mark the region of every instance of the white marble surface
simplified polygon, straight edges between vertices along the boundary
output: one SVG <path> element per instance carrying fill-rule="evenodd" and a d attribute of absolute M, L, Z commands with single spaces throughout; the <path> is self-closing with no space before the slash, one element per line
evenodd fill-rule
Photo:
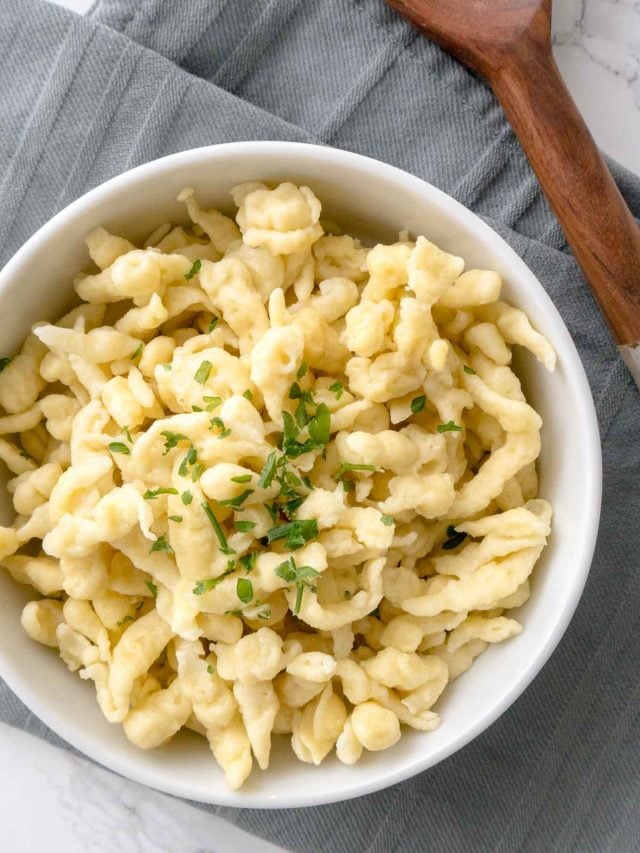
<path fill-rule="evenodd" d="M 215 816 L 183 802 L 124 779 L 90 762 L 45 743 L 34 737 L 0 723 L 0 760 L 3 784 L 0 800 L 0 850 L 6 853 L 182 853 L 280 853 L 281 849 L 241 831 Z"/>
<path fill-rule="evenodd" d="M 274 853 L 278 849 L 245 835 L 219 819 L 182 802 L 127 781 L 84 760 L 60 751 L 30 736 L 0 725 L 0 762 L 5 783 L 0 801 L 0 850 L 57 853 L 177 853 Z M 555 54 L 561 71 L 601 149 L 634 171 L 640 174 L 640 0 L 554 0 L 554 32 Z M 82 14 L 93 0 L 54 0 Z"/>

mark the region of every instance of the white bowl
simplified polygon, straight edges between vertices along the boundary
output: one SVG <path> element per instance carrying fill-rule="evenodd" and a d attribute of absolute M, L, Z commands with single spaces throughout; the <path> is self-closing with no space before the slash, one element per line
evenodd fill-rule
<path fill-rule="evenodd" d="M 240 793 L 228 790 L 204 740 L 189 734 L 180 735 L 167 747 L 142 752 L 127 741 L 120 726 L 110 725 L 100 714 L 93 687 L 68 671 L 55 652 L 30 641 L 19 624 L 20 609 L 33 595 L 0 572 L 0 674 L 33 713 L 78 750 L 125 776 L 171 794 L 203 802 L 242 807 L 284 808 L 315 805 L 359 796 L 399 782 L 436 764 L 476 737 L 514 702 L 541 668 L 561 638 L 576 607 L 588 573 L 598 526 L 601 491 L 601 453 L 593 403 L 580 359 L 560 315 L 531 271 L 503 240 L 482 221 L 444 193 L 403 171 L 362 156 L 329 148 L 282 142 L 244 142 L 191 150 L 144 165 L 103 184 L 64 209 L 34 235 L 0 273 L 0 355 L 13 352 L 34 321 L 58 318 L 73 300 L 71 278 L 90 260 L 82 238 L 98 224 L 137 241 L 164 220 L 185 221 L 184 207 L 174 199 L 184 186 L 194 186 L 201 202 L 229 209 L 231 186 L 246 180 L 291 181 L 310 184 L 323 203 L 324 215 L 369 238 L 394 240 L 400 228 L 426 235 L 442 248 L 463 256 L 468 265 L 497 269 L 505 278 L 505 297 L 524 310 L 557 350 L 559 366 L 551 375 L 530 356 L 518 354 L 518 366 L 530 401 L 544 418 L 543 447 L 539 463 L 540 493 L 554 506 L 553 535 L 534 573 L 533 595 L 518 615 L 526 630 L 519 636 L 489 650 L 447 691 L 437 708 L 441 715 L 441 727 L 428 734 L 406 731 L 396 746 L 382 753 L 369 753 L 355 766 L 342 765 L 332 756 L 319 767 L 302 764 L 294 757 L 287 739 L 279 737 L 268 772 L 255 771 Z M 0 520 L 7 524 L 12 518 L 9 498 L 0 482 Z"/>

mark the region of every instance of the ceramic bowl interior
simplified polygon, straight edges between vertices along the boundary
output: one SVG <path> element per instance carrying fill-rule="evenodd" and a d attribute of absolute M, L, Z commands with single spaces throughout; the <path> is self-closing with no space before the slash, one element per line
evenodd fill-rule
<path fill-rule="evenodd" d="M 293 756 L 287 738 L 277 737 L 268 772 L 255 771 L 241 792 L 229 791 L 203 739 L 183 733 L 165 747 L 144 752 L 129 744 L 120 727 L 108 724 L 97 707 L 93 686 L 68 671 L 55 652 L 30 641 L 21 629 L 18 615 L 31 594 L 0 572 L 0 674 L 33 712 L 72 745 L 105 766 L 155 788 L 198 801 L 245 807 L 293 807 L 326 803 L 372 792 L 425 770 L 463 746 L 505 711 L 534 677 L 560 639 L 577 604 L 588 573 L 598 524 L 601 481 L 601 456 L 593 404 L 581 362 L 561 318 L 534 275 L 500 237 L 472 213 L 435 188 L 399 170 L 367 158 L 334 149 L 290 143 L 252 141 L 186 151 L 140 167 L 100 186 L 68 207 L 37 232 L 0 273 L 0 355 L 13 352 L 34 321 L 57 319 L 73 302 L 71 277 L 89 264 L 83 237 L 97 225 L 139 241 L 163 221 L 186 222 L 184 207 L 175 200 L 182 187 L 193 186 L 201 203 L 231 210 L 230 187 L 245 180 L 292 181 L 310 185 L 323 203 L 323 215 L 371 241 L 396 239 L 399 229 L 426 235 L 436 244 L 465 258 L 467 266 L 497 269 L 505 279 L 504 297 L 526 311 L 536 327 L 548 337 L 559 355 L 558 369 L 551 375 L 528 354 L 517 353 L 517 367 L 530 401 L 544 418 L 542 453 L 539 462 L 540 492 L 554 507 L 553 535 L 534 573 L 532 597 L 517 615 L 526 628 L 520 636 L 490 649 L 446 692 L 436 708 L 442 719 L 439 729 L 427 734 L 408 731 L 390 751 L 366 754 L 358 765 L 347 767 L 331 756 L 319 767 L 302 764 Z M 3 472 L 0 484 L 0 522 L 8 523 L 12 517 Z M 566 423 L 581 424 L 580 430 L 566 430 Z"/>

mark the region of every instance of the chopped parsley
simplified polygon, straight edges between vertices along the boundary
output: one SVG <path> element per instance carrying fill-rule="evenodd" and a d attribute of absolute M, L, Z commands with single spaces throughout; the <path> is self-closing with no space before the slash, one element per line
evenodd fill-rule
<path fill-rule="evenodd" d="M 215 578 L 211 578 L 197 581 L 192 591 L 194 595 L 202 595 L 209 591 L 213 590 L 224 578 L 235 571 L 235 565 L 231 562 L 223 573 L 219 576 Z"/>
<path fill-rule="evenodd" d="M 210 428 L 217 427 L 220 431 L 218 437 L 220 439 L 226 438 L 227 436 L 231 434 L 231 429 L 227 428 L 223 420 L 219 417 L 213 417 L 210 421 Z"/>
<path fill-rule="evenodd" d="M 271 619 L 272 613 L 271 608 L 268 606 L 264 608 L 264 609 L 257 613 L 257 618 L 261 620 L 267 621 Z"/>
<path fill-rule="evenodd" d="M 252 571 L 256 564 L 258 553 L 257 551 L 251 551 L 239 558 L 239 562 L 248 574 Z"/>
<path fill-rule="evenodd" d="M 437 428 L 438 433 L 441 433 L 462 431 L 463 428 L 450 420 L 447 423 L 438 425 Z"/>
<path fill-rule="evenodd" d="M 215 671 L 213 665 L 209 664 L 207 666 L 207 673 L 213 675 Z"/>
<path fill-rule="evenodd" d="M 251 474 L 247 474 L 245 475 L 241 475 L 231 478 L 231 482 L 241 484 L 245 483 L 250 482 L 252 478 Z"/>
<path fill-rule="evenodd" d="M 267 533 L 267 539 L 269 543 L 283 539 L 286 547 L 290 550 L 295 550 L 301 547 L 307 542 L 317 537 L 318 533 L 317 519 L 309 519 L 292 521 L 272 527 Z"/>
<path fill-rule="evenodd" d="M 183 516 L 179 515 L 169 515 L 168 518 L 173 521 L 177 523 L 181 523 L 183 520 Z"/>
<path fill-rule="evenodd" d="M 124 435 L 130 443 L 134 443 L 128 426 L 123 426 L 120 431 L 120 433 Z"/>
<path fill-rule="evenodd" d="M 293 614 L 299 615 L 305 586 L 314 592 L 317 592 L 317 587 L 310 583 L 310 579 L 320 576 L 318 571 L 309 566 L 297 566 L 294 558 L 291 556 L 274 570 L 276 575 L 289 584 L 295 584 L 297 592 Z"/>
<path fill-rule="evenodd" d="M 117 622 L 117 626 L 121 626 L 130 621 L 134 621 L 134 616 L 132 615 L 127 615 L 121 619 Z"/>
<path fill-rule="evenodd" d="M 375 465 L 355 463 L 343 462 L 339 467 L 333 476 L 336 481 L 342 479 L 345 473 L 355 471 L 366 471 L 380 473 L 383 469 Z"/>
<path fill-rule="evenodd" d="M 316 409 L 315 416 L 308 422 L 308 430 L 310 438 L 320 447 L 324 447 L 329 442 L 330 436 L 330 412 L 326 404 L 320 404 Z"/>
<path fill-rule="evenodd" d="M 253 599 L 253 589 L 252 582 L 246 578 L 238 578 L 236 586 L 236 593 L 238 598 L 242 603 L 247 604 Z"/>
<path fill-rule="evenodd" d="M 222 398 L 218 396 L 204 396 L 203 399 L 206 404 L 207 402 L 206 411 L 211 412 L 216 408 L 222 403 Z"/>
<path fill-rule="evenodd" d="M 240 507 L 249 496 L 253 494 L 255 490 L 251 489 L 246 489 L 240 494 L 233 498 L 222 500 L 218 500 L 217 503 L 221 506 L 230 506 L 236 508 Z"/>
<path fill-rule="evenodd" d="M 187 441 L 190 439 L 186 435 L 179 433 L 175 433 L 171 431 L 162 431 L 161 433 L 165 438 L 163 455 L 165 455 L 182 441 Z"/>
<path fill-rule="evenodd" d="M 208 503 L 205 500 L 201 505 L 211 524 L 218 539 L 221 551 L 225 554 L 235 554 L 236 552 L 229 547 L 225 534 L 217 518 Z"/>
<path fill-rule="evenodd" d="M 380 520 L 385 526 L 390 526 L 394 525 L 395 522 L 393 517 L 389 515 L 381 515 Z"/>
<path fill-rule="evenodd" d="M 191 280 L 194 276 L 200 272 L 202 264 L 200 259 L 196 259 L 193 264 L 189 271 L 183 276 L 187 280 Z"/>
<path fill-rule="evenodd" d="M 10 357 L 4 357 L 0 358 L 0 373 L 5 370 L 7 366 L 11 363 L 13 359 Z"/>
<path fill-rule="evenodd" d="M 126 455 L 130 455 L 131 451 L 129 447 L 125 444 L 121 442 L 110 442 L 108 445 L 108 449 L 113 453 L 118 453 Z"/>
<path fill-rule="evenodd" d="M 464 372 L 470 375 L 476 375 L 477 373 L 474 369 L 469 366 L 465 364 L 463 367 Z"/>
<path fill-rule="evenodd" d="M 204 466 L 197 461 L 197 452 L 195 447 L 192 443 L 189 449 L 179 467 L 178 472 L 180 476 L 185 477 L 190 476 L 193 482 L 196 482 L 200 477 L 204 470 Z"/>
<path fill-rule="evenodd" d="M 268 488 L 272 483 L 276 470 L 276 451 L 274 450 L 269 455 L 258 481 L 258 486 L 261 488 Z"/>
<path fill-rule="evenodd" d="M 412 413 L 416 414 L 420 412 L 424 409 L 426 401 L 425 395 L 421 395 L 412 399 L 410 406 Z"/>
<path fill-rule="evenodd" d="M 158 587 L 153 581 L 149 580 L 145 582 L 147 587 L 150 591 L 153 598 L 157 598 L 158 592 Z"/>
<path fill-rule="evenodd" d="M 316 413 L 309 421 L 307 425 L 309 438 L 301 443 L 298 439 L 299 428 L 294 419 L 287 411 L 283 412 L 283 424 L 282 453 L 289 458 L 294 458 L 316 449 L 324 449 L 330 438 L 330 413 L 328 408 L 324 403 L 316 407 Z"/>
<path fill-rule="evenodd" d="M 143 351 L 144 347 L 144 343 L 141 342 L 134 352 L 129 357 L 131 361 L 136 361 L 141 355 Z"/>
<path fill-rule="evenodd" d="M 178 490 L 174 488 L 163 488 L 162 487 L 152 490 L 147 490 L 143 495 L 144 500 L 152 500 L 156 498 L 161 495 L 178 495 Z"/>
<path fill-rule="evenodd" d="M 233 523 L 235 527 L 238 532 L 248 532 L 252 530 L 256 526 L 256 522 L 245 520 L 237 520 Z"/>
<path fill-rule="evenodd" d="M 163 367 L 161 368 L 167 372 L 168 372 L 172 370 L 172 364 L 170 363 L 163 363 L 159 366 Z"/>
<path fill-rule="evenodd" d="M 242 396 L 246 398 L 250 403 L 253 399 L 253 392 L 248 388 L 243 392 Z"/>
<path fill-rule="evenodd" d="M 161 535 L 163 536 L 158 537 L 151 547 L 149 553 L 160 552 L 165 552 L 169 554 L 175 554 L 174 550 L 169 543 L 165 535 Z"/>
<path fill-rule="evenodd" d="M 213 366 L 211 362 L 207 360 L 203 360 L 199 367 L 194 375 L 194 379 L 198 384 L 204 385 L 208 379 L 211 373 Z"/>
<path fill-rule="evenodd" d="M 306 374 L 308 370 L 308 366 L 306 362 L 304 361 L 303 361 L 300 366 L 296 374 L 296 378 L 299 379 L 303 378 Z"/>
<path fill-rule="evenodd" d="M 187 490 L 182 493 L 181 496 L 182 503 L 186 506 L 190 505 L 191 504 L 193 500 L 193 496 L 191 492 Z"/>
<path fill-rule="evenodd" d="M 329 391 L 333 392 L 337 400 L 341 400 L 340 399 L 344 392 L 344 387 L 342 383 L 338 381 L 329 386 Z"/>
<path fill-rule="evenodd" d="M 217 326 L 219 321 L 219 317 L 213 317 L 208 327 L 207 332 L 209 334 L 213 332 Z"/>

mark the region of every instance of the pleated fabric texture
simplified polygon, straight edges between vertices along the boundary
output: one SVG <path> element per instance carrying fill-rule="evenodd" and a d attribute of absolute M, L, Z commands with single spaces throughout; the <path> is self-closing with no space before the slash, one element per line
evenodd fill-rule
<path fill-rule="evenodd" d="M 613 344 L 590 293 L 505 117 L 486 86 L 375 0 L 98 0 L 85 18 L 36 0 L 8 0 L 0 5 L 0 263 L 4 263 L 41 224 L 82 193 L 126 169 L 173 152 L 207 144 L 247 139 L 314 141 L 352 150 L 392 163 L 435 184 L 481 215 L 512 245 L 539 278 L 565 320 L 585 364 L 597 408 L 604 456 L 603 510 L 595 561 L 578 611 L 557 651 L 526 693 L 495 724 L 462 751 L 412 780 L 355 801 L 303 810 L 259 811 L 208 807 L 231 822 L 293 850 L 313 853 L 423 851 L 631 851 L 640 847 L 640 485 L 640 397 Z M 69 748 L 43 725 L 0 682 L 0 719 Z M 617 181 L 636 216 L 640 215 L 640 179 L 611 163 Z M 581 430 L 581 423 L 566 423 L 567 432 Z"/>

